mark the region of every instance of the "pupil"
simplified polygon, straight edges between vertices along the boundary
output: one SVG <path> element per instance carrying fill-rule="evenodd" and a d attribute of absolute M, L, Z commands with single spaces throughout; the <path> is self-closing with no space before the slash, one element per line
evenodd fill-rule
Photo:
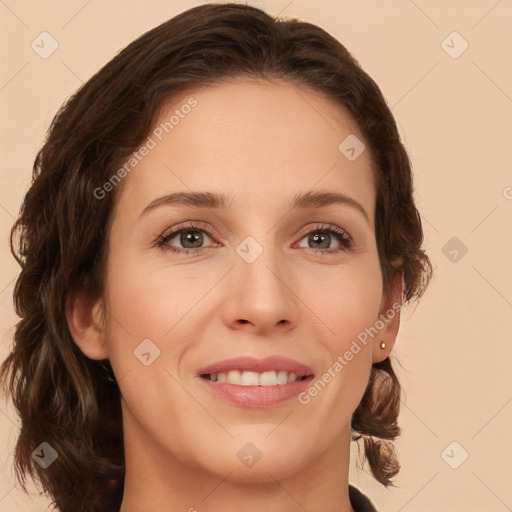
<path fill-rule="evenodd" d="M 324 234 L 319 234 L 317 233 L 313 235 L 315 242 L 319 241 L 320 238 L 323 238 L 323 241 L 327 243 L 329 239 L 328 236 Z M 324 244 L 323 248 L 328 248 L 328 244 L 329 246 L 328 242 L 327 245 Z"/>
<path fill-rule="evenodd" d="M 184 244 L 183 239 L 182 240 L 182 244 L 185 245 L 186 242 L 187 243 L 193 243 L 199 241 L 199 246 L 201 245 L 202 241 L 202 235 L 197 231 L 191 231 L 184 233 L 185 237 L 184 238 L 185 242 Z"/>

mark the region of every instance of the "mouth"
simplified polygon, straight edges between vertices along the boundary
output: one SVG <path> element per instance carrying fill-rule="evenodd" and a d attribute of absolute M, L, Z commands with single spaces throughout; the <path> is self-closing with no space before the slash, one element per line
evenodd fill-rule
<path fill-rule="evenodd" d="M 261 360 L 250 357 L 239 357 L 215 363 L 199 370 L 197 375 L 210 393 L 240 407 L 249 408 L 266 408 L 279 405 L 293 398 L 306 389 L 310 382 L 314 377 L 312 370 L 307 366 L 294 360 L 280 356 L 274 356 Z"/>

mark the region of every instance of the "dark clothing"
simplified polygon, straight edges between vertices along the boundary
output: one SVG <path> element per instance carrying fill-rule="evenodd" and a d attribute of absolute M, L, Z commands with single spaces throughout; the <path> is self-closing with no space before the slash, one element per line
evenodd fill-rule
<path fill-rule="evenodd" d="M 349 483 L 349 498 L 351 505 L 355 512 L 377 512 L 376 508 L 369 498 L 369 497 L 364 494 L 356 487 Z"/>

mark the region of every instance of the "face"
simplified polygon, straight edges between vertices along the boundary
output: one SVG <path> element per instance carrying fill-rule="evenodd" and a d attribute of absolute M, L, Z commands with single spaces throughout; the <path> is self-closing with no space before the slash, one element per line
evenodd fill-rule
<path fill-rule="evenodd" d="M 172 460 L 241 482 L 268 478 L 268 471 L 281 478 L 317 461 L 350 433 L 350 420 L 366 388 L 374 354 L 371 340 L 348 360 L 344 356 L 360 335 L 377 321 L 384 305 L 374 223 L 376 193 L 368 149 L 357 156 L 339 144 L 350 135 L 365 140 L 345 110 L 309 89 L 259 82 L 238 82 L 194 90 L 164 107 L 145 146 L 123 179 L 113 216 L 109 240 L 105 305 L 108 312 L 105 345 L 122 394 L 123 420 L 127 438 L 154 452 L 155 465 Z M 346 199 L 326 204 L 302 197 L 306 194 L 340 194 Z M 172 194 L 210 193 L 202 203 L 191 199 L 180 204 Z M 331 379 L 310 395 L 308 391 L 330 368 Z M 262 457 L 252 468 L 247 457 Z M 222 196 L 225 204 L 214 204 L 213 197 Z M 341 371 L 334 362 L 344 360 Z"/>

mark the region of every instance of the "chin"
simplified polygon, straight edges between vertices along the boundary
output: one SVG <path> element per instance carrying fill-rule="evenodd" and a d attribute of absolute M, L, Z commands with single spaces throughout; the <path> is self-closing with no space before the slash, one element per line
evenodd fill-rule
<path fill-rule="evenodd" d="M 315 454 L 306 452 L 304 444 L 299 448 L 289 446 L 286 450 L 262 438 L 254 442 L 234 442 L 235 448 L 227 447 L 205 458 L 196 459 L 198 464 L 208 472 L 213 473 L 222 479 L 235 483 L 267 483 L 288 478 L 310 465 Z"/>

